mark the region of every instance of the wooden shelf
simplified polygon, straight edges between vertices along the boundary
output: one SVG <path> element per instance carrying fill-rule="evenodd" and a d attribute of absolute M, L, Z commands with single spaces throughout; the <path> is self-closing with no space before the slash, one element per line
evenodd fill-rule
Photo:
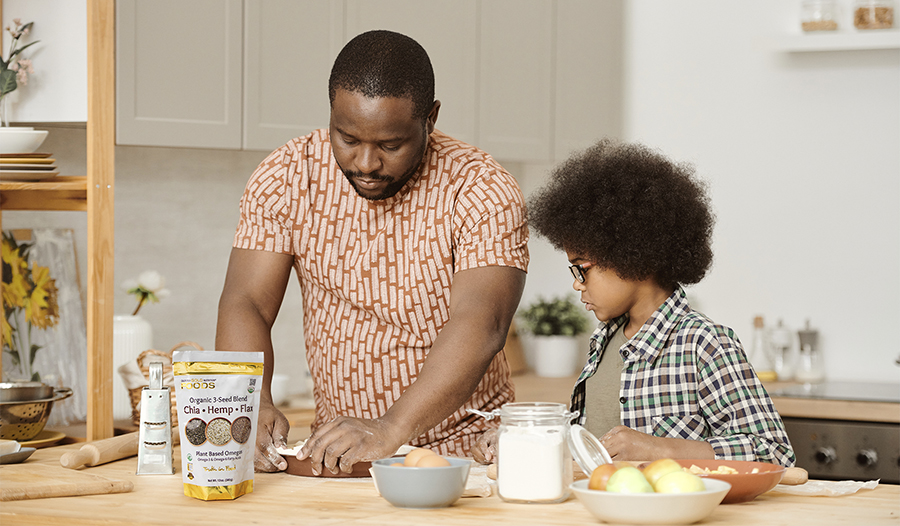
<path fill-rule="evenodd" d="M 31 182 L 6 182 L 0 183 L 0 207 L 4 210 L 50 210 L 87 211 L 87 176 L 59 176 L 47 181 Z"/>
<path fill-rule="evenodd" d="M 884 30 L 869 30 L 865 31 L 851 30 L 824 31 L 793 34 L 780 37 L 775 40 L 774 45 L 777 50 L 785 52 L 851 51 L 858 50 L 900 49 L 900 29 L 886 29 Z"/>
<path fill-rule="evenodd" d="M 113 342 L 114 196 L 115 96 L 115 0 L 87 0 L 87 56 L 88 80 L 87 171 L 87 176 L 63 176 L 44 181 L 0 183 L 0 210 L 44 210 L 85 211 L 87 218 L 88 269 L 86 320 L 87 366 L 87 418 L 85 424 L 85 438 L 89 441 L 112 437 L 114 433 L 112 392 L 113 366 Z"/>

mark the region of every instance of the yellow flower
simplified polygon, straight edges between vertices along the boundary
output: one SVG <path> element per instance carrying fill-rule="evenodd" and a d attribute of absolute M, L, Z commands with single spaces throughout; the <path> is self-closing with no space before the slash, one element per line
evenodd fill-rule
<path fill-rule="evenodd" d="M 2 298 L 5 307 L 9 308 L 24 307 L 28 293 L 28 285 L 27 272 L 28 262 L 21 256 L 19 248 L 13 249 L 10 241 L 5 236 L 2 243 L 2 257 L 4 272 L 8 267 L 10 275 L 7 282 L 7 278 L 4 274 Z"/>
<path fill-rule="evenodd" d="M 26 317 L 32 325 L 42 329 L 55 326 L 58 321 L 58 311 L 57 296 L 58 290 L 55 284 L 55 280 L 50 277 L 49 268 L 32 264 L 32 276 L 34 284 L 30 298 L 26 305 Z"/>
<path fill-rule="evenodd" d="M 2 324 L 2 344 L 11 347 L 9 348 L 14 348 L 14 343 L 12 338 L 12 334 L 13 330 L 11 326 L 5 316 L 0 319 L 0 324 Z"/>

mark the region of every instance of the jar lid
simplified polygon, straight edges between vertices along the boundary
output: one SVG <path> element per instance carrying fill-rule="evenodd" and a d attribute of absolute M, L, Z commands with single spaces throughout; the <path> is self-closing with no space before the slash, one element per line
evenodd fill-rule
<path fill-rule="evenodd" d="M 606 449 L 595 436 L 579 424 L 573 424 L 568 435 L 568 444 L 573 458 L 585 474 L 589 476 L 598 467 L 603 464 L 611 464 L 612 460 Z"/>

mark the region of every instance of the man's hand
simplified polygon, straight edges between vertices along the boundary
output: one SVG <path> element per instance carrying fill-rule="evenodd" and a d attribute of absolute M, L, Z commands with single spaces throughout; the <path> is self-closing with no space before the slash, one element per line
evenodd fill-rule
<path fill-rule="evenodd" d="M 490 464 L 494 462 L 496 457 L 497 429 L 489 429 L 478 438 L 475 445 L 472 449 L 471 452 L 475 460 L 482 464 Z"/>
<path fill-rule="evenodd" d="M 613 460 L 636 461 L 650 461 L 663 458 L 686 458 L 711 459 L 715 456 L 712 447 L 706 441 L 658 437 L 636 431 L 623 425 L 615 427 L 601 437 L 600 441 Z"/>
<path fill-rule="evenodd" d="M 276 452 L 276 447 L 286 447 L 286 439 L 290 426 L 285 416 L 269 401 L 261 401 L 258 419 L 258 426 L 254 466 L 256 472 L 269 472 L 282 471 L 287 468 L 287 461 L 281 455 Z"/>
<path fill-rule="evenodd" d="M 320 475 L 325 468 L 335 475 L 339 470 L 349 475 L 353 465 L 361 461 L 368 461 L 392 456 L 406 440 L 402 437 L 397 436 L 396 431 L 380 419 L 371 420 L 346 417 L 339 417 L 316 429 L 298 453 L 297 458 L 301 460 L 309 457 L 313 474 Z"/>

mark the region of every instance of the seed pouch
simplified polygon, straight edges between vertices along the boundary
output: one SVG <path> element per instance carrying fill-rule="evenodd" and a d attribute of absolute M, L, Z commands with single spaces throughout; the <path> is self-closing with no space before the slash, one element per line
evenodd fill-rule
<path fill-rule="evenodd" d="M 173 370 L 175 383 L 184 494 L 202 500 L 231 500 L 253 491 L 254 469 L 254 458 L 260 389 L 262 385 L 263 352 L 236 352 L 187 350 L 173 352 Z"/>

